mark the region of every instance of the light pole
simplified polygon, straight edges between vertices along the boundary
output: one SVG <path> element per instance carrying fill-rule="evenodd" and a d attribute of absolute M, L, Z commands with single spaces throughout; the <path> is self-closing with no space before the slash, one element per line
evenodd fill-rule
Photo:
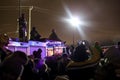
<path fill-rule="evenodd" d="M 30 40 L 30 36 L 31 26 L 31 12 L 33 8 L 33 6 L 30 6 L 29 9 L 29 23 L 28 36 L 28 40 Z"/>
<path fill-rule="evenodd" d="M 73 34 L 73 47 L 75 44 L 75 38 L 74 33 L 75 35 L 75 30 L 78 26 L 79 28 L 79 26 L 81 23 L 81 22 L 78 17 L 72 17 L 66 20 L 72 25 L 73 29 L 74 27 Z"/>

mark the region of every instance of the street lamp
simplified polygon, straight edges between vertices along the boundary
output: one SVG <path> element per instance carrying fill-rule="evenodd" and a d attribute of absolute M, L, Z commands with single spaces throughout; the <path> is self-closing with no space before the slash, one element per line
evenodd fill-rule
<path fill-rule="evenodd" d="M 68 19 L 68 22 L 74 27 L 78 27 L 81 23 L 81 22 L 78 17 L 72 17 Z"/>
<path fill-rule="evenodd" d="M 68 19 L 66 19 L 68 23 L 69 22 L 72 26 L 73 28 L 74 26 L 73 37 L 73 47 L 74 45 L 74 41 L 75 43 L 74 38 L 74 34 L 76 27 L 80 27 L 78 26 L 82 24 L 80 23 L 82 23 L 78 17 L 71 17 Z"/>

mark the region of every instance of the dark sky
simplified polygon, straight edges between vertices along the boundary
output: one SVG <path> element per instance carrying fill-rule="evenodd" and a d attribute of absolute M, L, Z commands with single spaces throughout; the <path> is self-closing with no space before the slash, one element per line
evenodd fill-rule
<path fill-rule="evenodd" d="M 72 35 L 74 31 L 75 42 L 76 41 L 83 39 L 86 39 L 91 41 L 96 40 L 104 40 L 111 39 L 113 40 L 120 39 L 120 5 L 120 0 L 21 0 L 21 6 L 32 6 L 34 7 L 32 11 L 32 26 L 36 27 L 39 32 L 42 36 L 43 37 L 47 37 L 51 34 L 51 30 L 54 28 L 59 38 L 64 41 L 67 41 L 67 43 L 72 43 L 73 38 Z M 0 0 L 0 33 L 4 33 L 6 32 L 10 35 L 15 36 L 15 32 L 17 28 L 17 19 L 19 15 L 19 9 L 18 4 L 19 6 L 19 0 Z M 63 18 L 67 18 L 69 17 L 67 10 L 72 14 L 72 15 L 76 15 L 80 17 L 85 23 L 85 25 L 82 25 L 78 27 L 82 30 L 80 31 L 77 29 L 73 29 L 73 27 L 68 23 L 64 21 L 62 21 Z M 20 12 L 25 13 L 27 22 L 28 20 L 28 9 L 26 8 L 22 8 Z"/>

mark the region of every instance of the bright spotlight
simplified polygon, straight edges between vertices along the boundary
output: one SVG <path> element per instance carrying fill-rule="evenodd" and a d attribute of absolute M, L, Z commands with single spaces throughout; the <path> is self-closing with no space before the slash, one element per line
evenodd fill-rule
<path fill-rule="evenodd" d="M 76 27 L 82 24 L 82 23 L 78 17 L 72 17 L 68 19 L 67 18 L 67 22 L 69 22 L 72 26 Z"/>
<path fill-rule="evenodd" d="M 75 17 L 71 17 L 73 18 L 69 19 L 69 21 L 73 26 L 77 26 L 81 23 L 80 22 L 79 18 Z"/>

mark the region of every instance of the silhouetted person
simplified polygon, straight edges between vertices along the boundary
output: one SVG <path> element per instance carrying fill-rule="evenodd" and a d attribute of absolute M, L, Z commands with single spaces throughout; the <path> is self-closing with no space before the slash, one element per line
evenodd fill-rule
<path fill-rule="evenodd" d="M 34 73 L 34 69 L 33 71 L 34 67 L 34 56 L 33 55 L 29 55 L 28 58 L 28 64 L 24 66 L 24 70 L 22 76 L 21 75 L 21 80 L 34 80 L 34 77 L 36 77 Z"/>
<path fill-rule="evenodd" d="M 120 40 L 117 45 L 117 46 L 120 51 Z"/>
<path fill-rule="evenodd" d="M 28 61 L 28 59 L 27 55 L 23 52 L 19 51 L 16 51 L 8 57 L 4 58 L 6 59 L 1 63 L 1 71 L 2 69 L 1 73 L 2 72 L 1 76 L 1 80 L 17 80 L 21 78 L 22 73 L 24 69 L 24 65 L 26 65 Z"/>
<path fill-rule="evenodd" d="M 31 37 L 30 35 L 30 40 L 37 41 L 39 41 L 41 36 L 37 31 L 35 27 L 32 27 L 32 29 L 30 33 Z"/>
<path fill-rule="evenodd" d="M 5 58 L 7 56 L 11 54 L 13 52 L 9 50 L 5 47 L 8 45 L 9 41 L 9 37 L 5 34 L 0 34 L 0 61 L 2 62 Z"/>
<path fill-rule="evenodd" d="M 59 61 L 58 62 L 58 74 L 61 75 L 65 75 L 66 73 L 66 67 L 67 65 L 71 60 L 68 55 L 69 54 L 63 53 Z"/>
<path fill-rule="evenodd" d="M 117 79 L 117 75 L 120 75 L 119 71 L 120 69 L 120 51 L 115 47 L 113 46 L 111 47 L 106 51 L 103 59 L 105 60 L 102 61 L 102 65 L 100 62 L 96 70 L 95 79 L 96 80 L 120 80 L 120 77 L 118 76 L 119 79 Z"/>
<path fill-rule="evenodd" d="M 43 50 L 39 48 L 36 53 L 35 51 L 33 55 L 34 55 L 34 62 L 35 64 L 34 69 L 36 73 L 36 75 L 35 80 L 43 79 L 44 80 L 49 80 L 47 71 L 48 67 L 46 63 L 44 61 L 41 56 L 42 51 Z"/>
<path fill-rule="evenodd" d="M 57 35 L 54 29 L 52 29 L 52 33 L 50 35 L 48 39 L 57 41 L 61 41 L 61 40 Z"/>
<path fill-rule="evenodd" d="M 81 44 L 77 46 L 74 53 L 71 55 L 71 59 L 74 61 L 78 61 L 76 62 L 88 60 L 89 56 L 89 53 L 85 50 L 87 50 L 85 45 Z"/>
<path fill-rule="evenodd" d="M 103 51 L 101 47 L 99 42 L 95 42 L 94 48 L 95 47 L 97 49 L 100 54 L 101 58 L 103 58 L 104 54 L 103 56 Z"/>
<path fill-rule="evenodd" d="M 26 28 L 27 26 L 24 14 L 21 14 L 21 17 L 19 19 L 19 37 L 20 41 L 26 41 L 26 36 L 27 32 L 26 34 Z"/>

